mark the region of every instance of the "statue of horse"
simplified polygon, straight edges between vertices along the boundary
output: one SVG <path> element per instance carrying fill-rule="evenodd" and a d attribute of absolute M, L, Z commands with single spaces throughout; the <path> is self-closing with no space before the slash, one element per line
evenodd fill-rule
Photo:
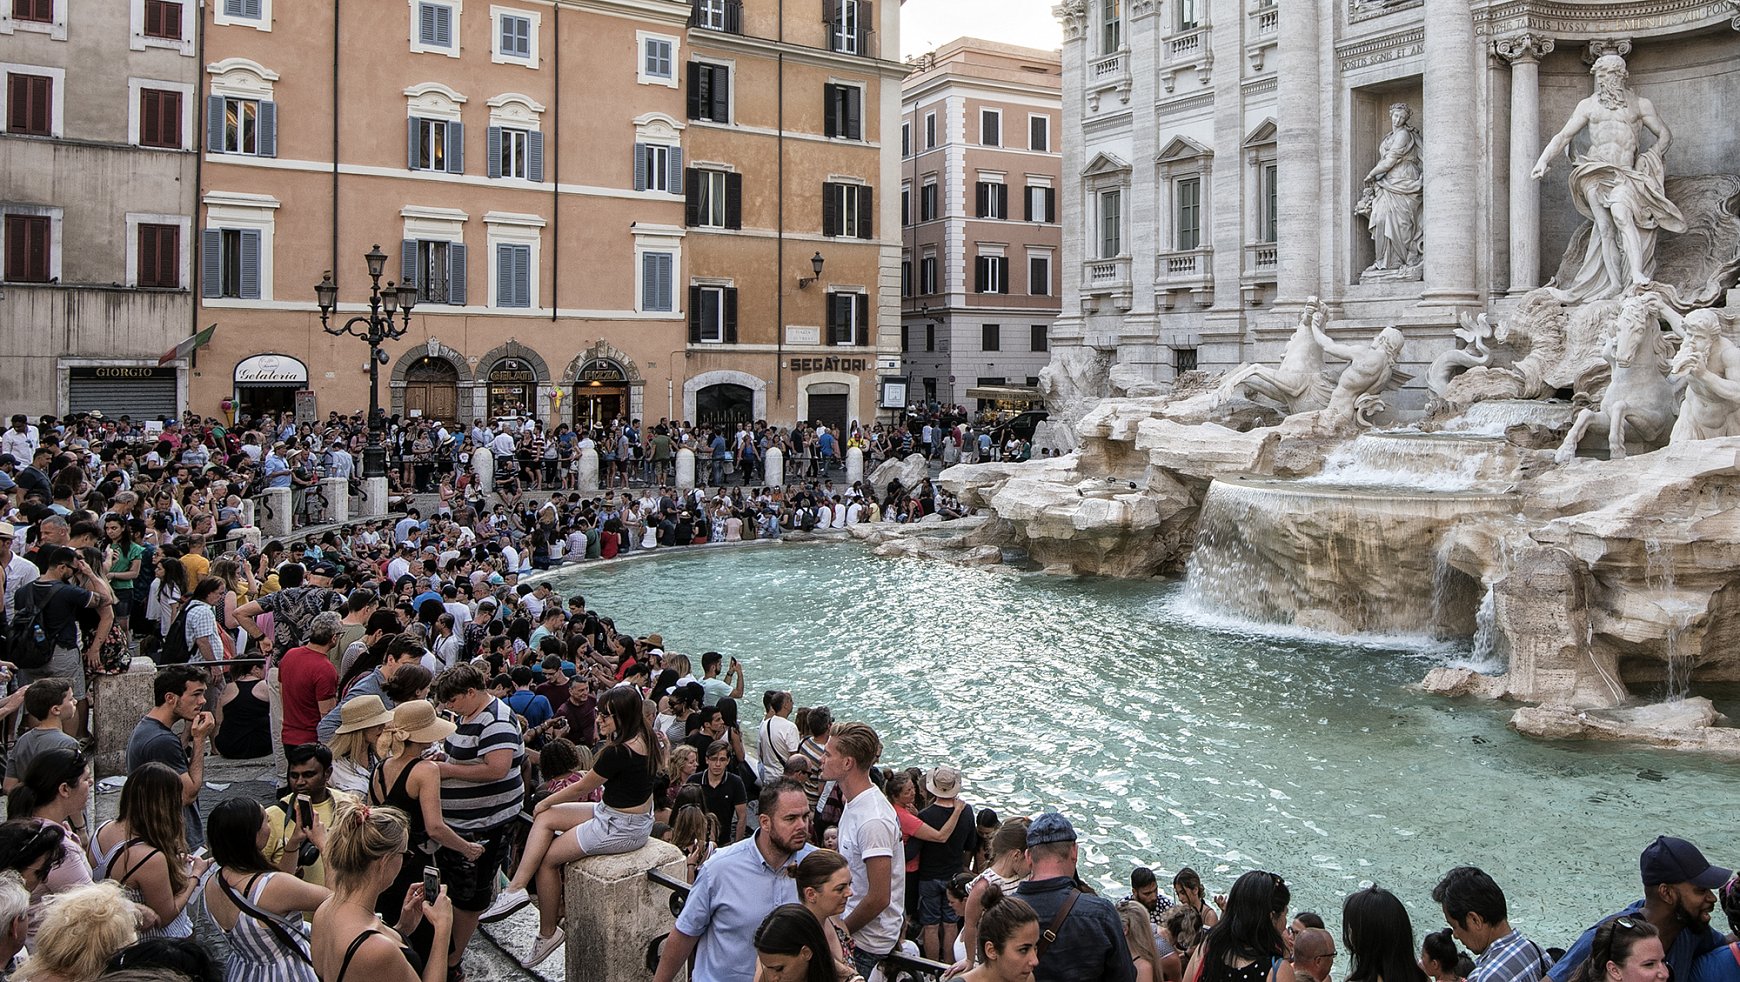
<path fill-rule="evenodd" d="M 1625 297 L 1617 314 L 1613 336 L 1604 346 L 1603 355 L 1612 365 L 1611 379 L 1598 409 L 1588 408 L 1581 410 L 1556 455 L 1558 463 L 1566 463 L 1575 457 L 1578 445 L 1592 425 L 1607 428 L 1610 460 L 1625 458 L 1627 434 L 1655 444 L 1665 443 L 1676 420 L 1685 379 L 1668 375 L 1677 334 L 1659 328 L 1668 305 L 1657 293 L 1641 292 Z"/>
<path fill-rule="evenodd" d="M 1327 305 L 1314 296 L 1306 301 L 1297 326 L 1285 349 L 1280 365 L 1274 368 L 1259 364 L 1245 364 L 1229 373 L 1218 387 L 1214 404 L 1219 405 L 1234 397 L 1253 399 L 1259 397 L 1277 403 L 1288 415 L 1324 409 L 1328 406 L 1334 387 L 1333 379 L 1325 373 L 1324 352 L 1313 330 L 1314 323 L 1320 327 L 1327 318 Z"/>

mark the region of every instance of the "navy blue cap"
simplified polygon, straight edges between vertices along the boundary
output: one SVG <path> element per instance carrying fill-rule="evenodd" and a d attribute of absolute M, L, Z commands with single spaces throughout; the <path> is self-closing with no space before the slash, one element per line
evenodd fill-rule
<path fill-rule="evenodd" d="M 1698 888 L 1712 890 L 1722 887 L 1734 876 L 1733 871 L 1711 865 L 1698 848 L 1686 840 L 1665 836 L 1660 836 L 1641 853 L 1640 869 L 1643 885 L 1647 887 L 1663 884 L 1689 883 Z"/>
<path fill-rule="evenodd" d="M 1027 848 L 1051 843 L 1076 841 L 1077 835 L 1070 821 L 1058 812 L 1046 812 L 1037 817 L 1029 826 L 1026 836 Z"/>

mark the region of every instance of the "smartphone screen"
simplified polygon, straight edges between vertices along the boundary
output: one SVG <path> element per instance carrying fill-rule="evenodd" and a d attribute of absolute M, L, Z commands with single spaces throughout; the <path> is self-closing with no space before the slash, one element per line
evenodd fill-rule
<path fill-rule="evenodd" d="M 298 795 L 296 801 L 299 824 L 306 828 L 313 825 L 313 811 L 310 799 L 306 796 Z"/>
<path fill-rule="evenodd" d="M 425 900 L 432 903 L 438 898 L 440 890 L 440 881 L 438 868 L 434 866 L 426 866 L 424 870 L 423 881 L 425 892 Z"/>

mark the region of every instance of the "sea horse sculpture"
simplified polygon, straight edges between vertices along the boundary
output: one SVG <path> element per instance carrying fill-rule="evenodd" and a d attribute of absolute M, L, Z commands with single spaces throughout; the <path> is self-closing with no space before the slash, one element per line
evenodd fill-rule
<path fill-rule="evenodd" d="M 1248 364 L 1234 370 L 1222 381 L 1216 396 L 1217 404 L 1239 395 L 1248 398 L 1262 397 L 1279 404 L 1289 414 L 1321 410 L 1329 405 L 1334 386 L 1324 369 L 1324 350 L 1317 336 L 1327 316 L 1326 304 L 1314 296 L 1307 299 L 1297 327 L 1286 347 L 1280 365 L 1274 368 L 1257 364 Z"/>
<path fill-rule="evenodd" d="M 1488 342 L 1504 344 L 1509 334 L 1503 325 L 1493 323 L 1486 312 L 1474 317 L 1464 313 L 1458 316 L 1462 327 L 1453 331 L 1454 336 L 1468 347 L 1446 351 L 1433 361 L 1428 372 L 1428 386 L 1433 395 L 1440 398 L 1444 396 L 1452 379 L 1471 368 L 1488 366 L 1494 357 L 1487 346 Z"/>
<path fill-rule="evenodd" d="M 1625 442 L 1628 435 L 1659 445 L 1667 440 L 1675 423 L 1685 376 L 1670 377 L 1669 369 L 1677 334 L 1661 331 L 1659 324 L 1671 309 L 1663 298 L 1653 292 L 1636 292 L 1623 299 L 1616 321 L 1614 335 L 1603 350 L 1612 367 L 1612 376 L 1598 409 L 1581 409 L 1555 457 L 1559 463 L 1567 463 L 1576 456 L 1578 445 L 1591 426 L 1604 426 L 1608 429 L 1609 459 L 1623 459 L 1627 454 Z"/>

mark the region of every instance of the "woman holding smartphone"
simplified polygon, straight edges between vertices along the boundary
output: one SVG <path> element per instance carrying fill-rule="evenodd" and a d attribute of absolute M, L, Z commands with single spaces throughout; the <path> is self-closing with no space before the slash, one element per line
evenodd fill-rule
<path fill-rule="evenodd" d="M 369 797 L 372 804 L 397 808 L 407 817 L 407 845 L 403 865 L 396 879 L 381 892 L 379 911 L 389 915 L 399 910 L 410 887 L 419 881 L 425 865 L 433 862 L 433 843 L 459 853 L 469 861 L 477 861 L 485 847 L 462 838 L 445 823 L 441 809 L 439 768 L 427 757 L 433 745 L 456 732 L 456 724 L 439 716 L 431 702 L 417 700 L 398 705 L 384 734 L 388 756 L 375 771 L 369 785 Z"/>
<path fill-rule="evenodd" d="M 102 878 L 115 880 L 135 902 L 150 907 L 157 916 L 160 927 L 144 932 L 144 936 L 189 937 L 193 931 L 185 908 L 202 876 L 210 864 L 207 859 L 187 856 L 181 778 L 174 770 L 160 763 L 150 761 L 131 773 L 123 786 L 116 819 L 99 828 L 91 850 L 94 868 Z"/>
<path fill-rule="evenodd" d="M 447 958 L 425 958 L 404 944 L 404 938 L 427 922 L 435 950 L 446 952 L 451 940 L 452 904 L 445 894 L 428 900 L 422 881 L 415 877 L 398 911 L 396 924 L 389 928 L 376 912 L 385 891 L 400 879 L 409 843 L 408 817 L 396 808 L 341 805 L 328 838 L 328 874 L 333 893 L 315 912 L 312 924 L 312 967 L 321 982 L 445 982 L 448 976 Z"/>

